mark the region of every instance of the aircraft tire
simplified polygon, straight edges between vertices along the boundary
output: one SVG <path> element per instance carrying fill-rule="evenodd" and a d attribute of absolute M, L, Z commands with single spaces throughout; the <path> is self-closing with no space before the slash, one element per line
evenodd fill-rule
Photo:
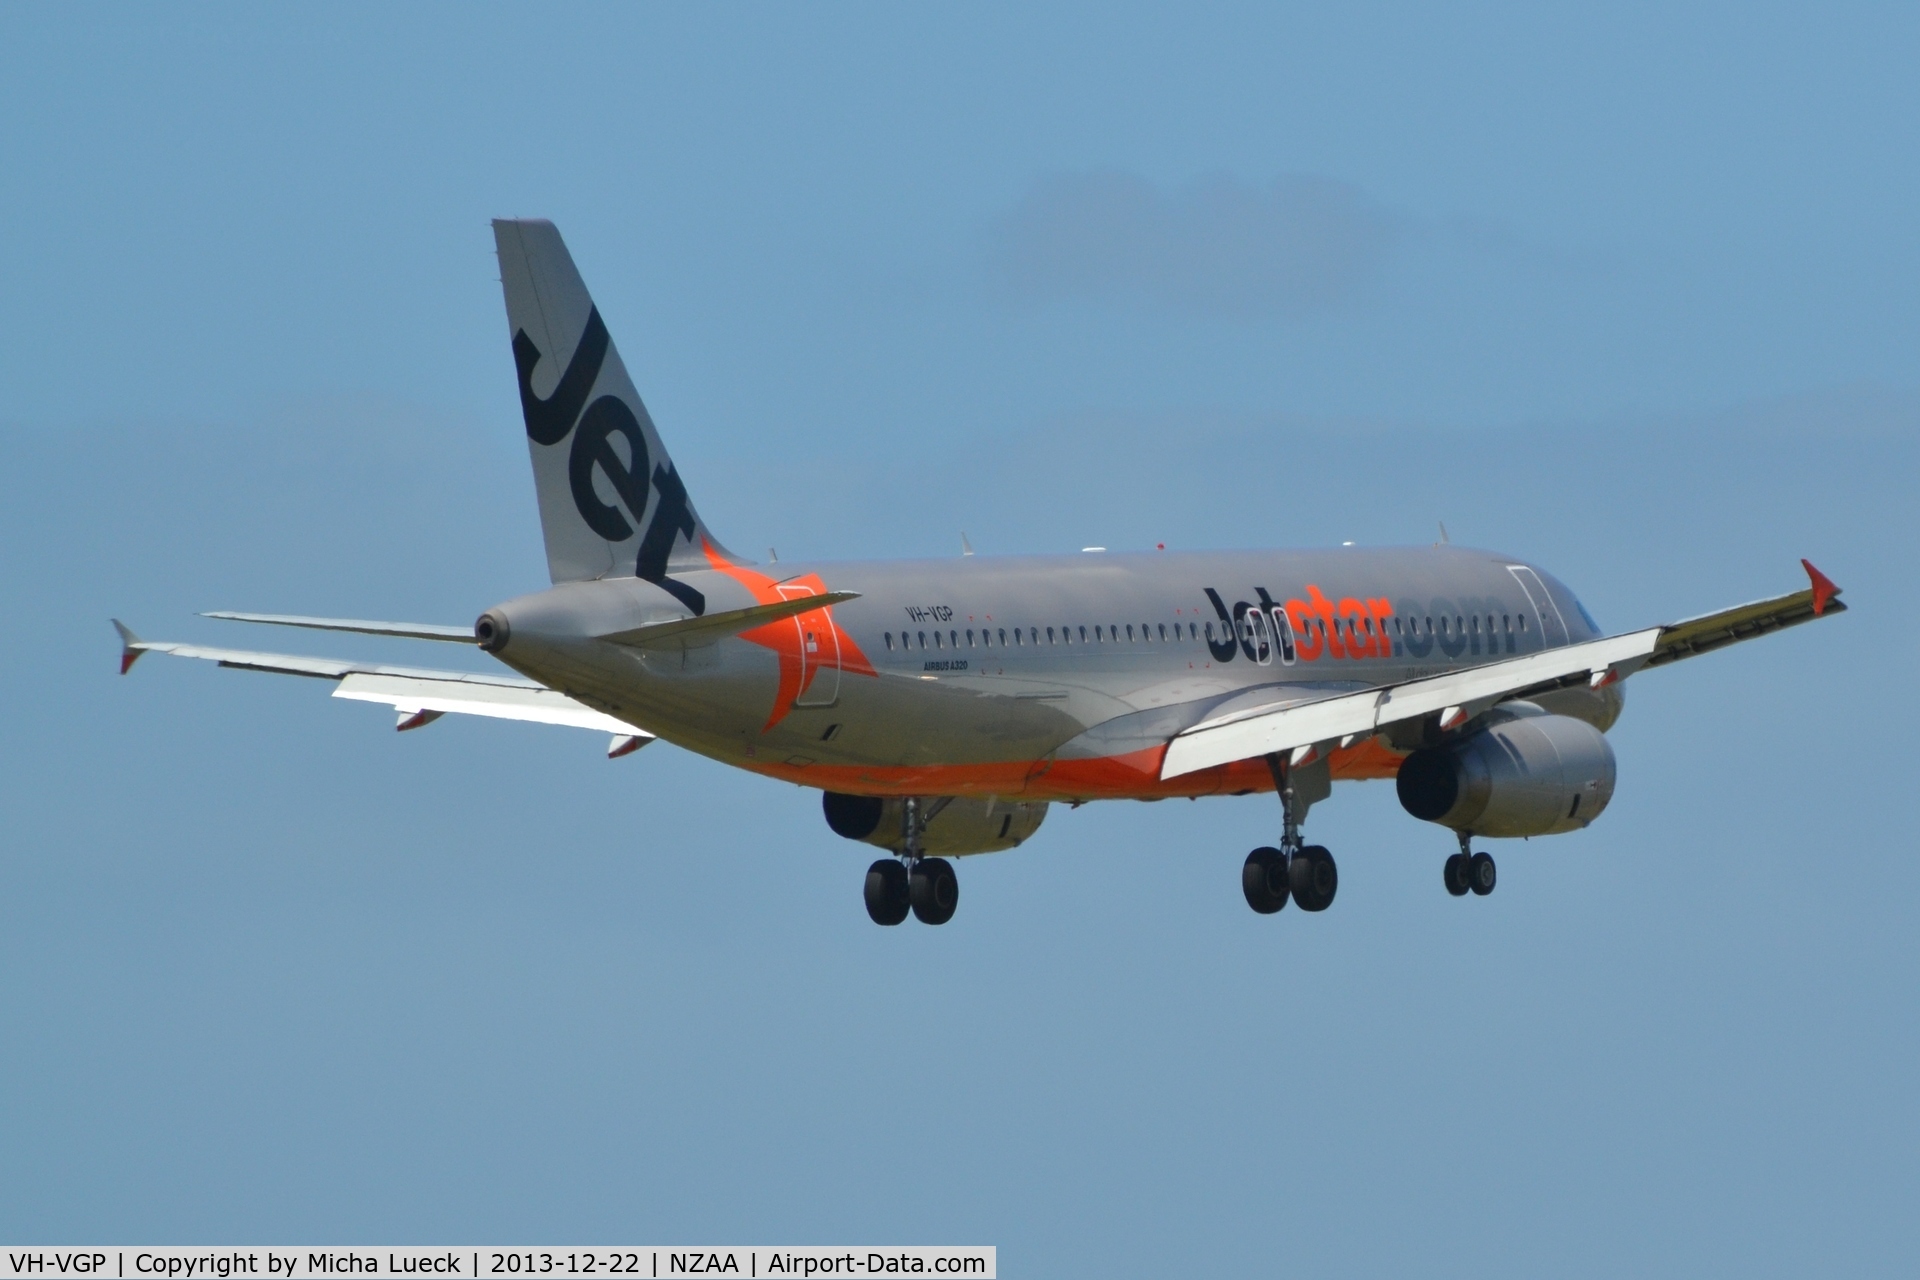
<path fill-rule="evenodd" d="M 1278 849 L 1264 846 L 1251 851 L 1243 865 L 1242 882 L 1244 896 L 1252 910 L 1263 915 L 1277 913 L 1286 906 L 1290 896 L 1290 888 L 1287 859 Z"/>
<path fill-rule="evenodd" d="M 893 926 L 903 923 L 910 911 L 910 885 L 906 868 L 895 858 L 884 858 L 874 862 L 869 868 L 865 879 L 864 896 L 867 912 L 875 924 Z"/>
<path fill-rule="evenodd" d="M 1451 895 L 1457 897 L 1465 896 L 1469 891 L 1467 872 L 1468 857 L 1458 852 L 1447 857 L 1444 868 L 1444 879 L 1447 891 Z"/>
<path fill-rule="evenodd" d="M 1495 863 L 1490 855 L 1483 851 L 1472 854 L 1467 870 L 1467 878 L 1472 892 L 1478 896 L 1485 896 L 1493 892 L 1497 881 L 1497 871 Z"/>
<path fill-rule="evenodd" d="M 1330 852 L 1323 846 L 1306 846 L 1290 861 L 1288 870 L 1292 897 L 1303 911 L 1316 912 L 1324 910 L 1332 904 L 1337 890 L 1337 866 Z"/>
<path fill-rule="evenodd" d="M 931 925 L 943 924 L 951 919 L 957 908 L 959 894 L 957 878 L 950 863 L 940 858 L 924 858 L 915 865 L 910 875 L 910 897 L 913 914 L 923 923 Z"/>

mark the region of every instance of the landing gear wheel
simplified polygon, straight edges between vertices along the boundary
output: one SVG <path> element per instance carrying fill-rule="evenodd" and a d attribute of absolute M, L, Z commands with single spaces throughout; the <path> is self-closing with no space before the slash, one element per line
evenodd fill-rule
<path fill-rule="evenodd" d="M 959 893 L 957 878 L 950 863 L 941 858 L 924 858 L 915 865 L 910 874 L 910 897 L 913 914 L 923 923 L 931 925 L 943 924 L 951 919 L 957 907 Z"/>
<path fill-rule="evenodd" d="M 1468 869 L 1469 855 L 1456 853 L 1447 857 L 1444 868 L 1444 881 L 1449 894 L 1456 897 L 1463 896 L 1469 892 Z"/>
<path fill-rule="evenodd" d="M 869 868 L 865 879 L 864 896 L 867 913 L 876 924 L 887 926 L 898 925 L 906 919 L 910 909 L 910 892 L 908 871 L 897 859 L 886 858 L 875 861 Z"/>
<path fill-rule="evenodd" d="M 1325 910 L 1333 902 L 1337 889 L 1337 868 L 1332 856 L 1326 848 L 1319 846 L 1306 846 L 1291 859 L 1288 869 L 1292 897 L 1303 911 L 1314 912 Z"/>
<path fill-rule="evenodd" d="M 1478 896 L 1486 896 L 1494 890 L 1497 879 L 1497 871 L 1494 861 L 1490 855 L 1484 852 L 1477 852 L 1472 855 L 1467 868 L 1467 879 L 1472 892 Z"/>
<path fill-rule="evenodd" d="M 1279 850 L 1271 847 L 1259 847 L 1251 852 L 1243 865 L 1242 886 L 1248 905 L 1256 912 L 1264 915 L 1278 912 L 1286 906 L 1290 895 L 1288 860 Z"/>

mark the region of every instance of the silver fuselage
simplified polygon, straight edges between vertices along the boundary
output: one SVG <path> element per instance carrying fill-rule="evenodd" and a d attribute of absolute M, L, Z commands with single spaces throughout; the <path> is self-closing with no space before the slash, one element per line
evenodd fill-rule
<path fill-rule="evenodd" d="M 861 794 L 1006 795 L 1065 800 L 1210 794 L 1271 786 L 1258 760 L 1161 781 L 1160 758 L 1171 735 L 1224 712 L 1384 685 L 1599 637 L 1572 592 L 1550 575 L 1515 558 L 1444 545 L 1430 547 L 997 557 L 742 566 L 709 551 L 710 569 L 675 572 L 674 581 L 699 593 L 710 612 L 828 591 L 857 591 L 860 598 L 715 641 L 639 647 L 594 638 L 688 616 L 683 596 L 633 577 L 569 583 L 498 606 L 511 638 L 496 655 L 521 673 L 713 759 L 813 787 Z M 1332 761 L 1333 778 L 1390 777 L 1409 745 L 1378 738 L 1348 745 Z M 1619 686 L 1553 693 L 1553 710 L 1609 728 L 1622 707 Z"/>

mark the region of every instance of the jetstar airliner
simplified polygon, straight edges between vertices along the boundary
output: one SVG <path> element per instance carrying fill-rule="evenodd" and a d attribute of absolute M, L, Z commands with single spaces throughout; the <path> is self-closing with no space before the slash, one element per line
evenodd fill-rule
<path fill-rule="evenodd" d="M 758 565 L 728 550 L 703 523 L 554 225 L 537 219 L 494 222 L 507 321 L 553 587 L 490 607 L 469 627 L 227 612 L 213 618 L 475 645 L 518 674 L 474 674 L 145 641 L 120 625 L 123 673 L 148 650 L 336 682 L 333 696 L 391 705 L 405 731 L 455 712 L 580 727 L 610 734 L 609 757 L 624 756 L 657 737 L 727 764 L 819 791 L 831 830 L 887 851 L 865 875 L 865 907 L 876 924 L 946 923 L 959 901 L 951 857 L 1009 849 L 1031 837 L 1053 803 L 1277 792 L 1278 840 L 1247 855 L 1241 889 L 1254 912 L 1324 911 L 1338 890 L 1334 857 L 1301 835 L 1305 816 L 1337 780 L 1394 779 L 1405 810 L 1456 835 L 1442 875 L 1449 894 L 1491 893 L 1496 865 L 1471 839 L 1540 836 L 1585 828 L 1609 805 L 1616 765 L 1605 734 L 1623 710 L 1623 679 L 1639 671 L 1845 610 L 1836 586 L 1804 560 L 1807 589 L 1680 622 L 1606 636 L 1564 583 L 1520 558 L 1451 546 L 997 557 Z"/>

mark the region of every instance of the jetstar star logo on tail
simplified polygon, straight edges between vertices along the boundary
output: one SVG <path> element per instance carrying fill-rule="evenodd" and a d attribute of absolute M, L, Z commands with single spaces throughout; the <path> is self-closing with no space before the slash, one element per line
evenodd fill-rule
<path fill-rule="evenodd" d="M 878 678 L 878 674 L 856 642 L 834 622 L 831 605 L 740 632 L 739 638 L 772 650 L 778 658 L 779 678 L 771 713 L 762 732 L 772 729 L 825 680 L 837 681 L 841 671 Z M 816 573 L 778 581 L 745 567 L 733 565 L 717 553 L 711 543 L 703 542 L 703 550 L 712 568 L 736 580 L 748 589 L 757 604 L 770 604 L 828 592 L 828 587 Z"/>

